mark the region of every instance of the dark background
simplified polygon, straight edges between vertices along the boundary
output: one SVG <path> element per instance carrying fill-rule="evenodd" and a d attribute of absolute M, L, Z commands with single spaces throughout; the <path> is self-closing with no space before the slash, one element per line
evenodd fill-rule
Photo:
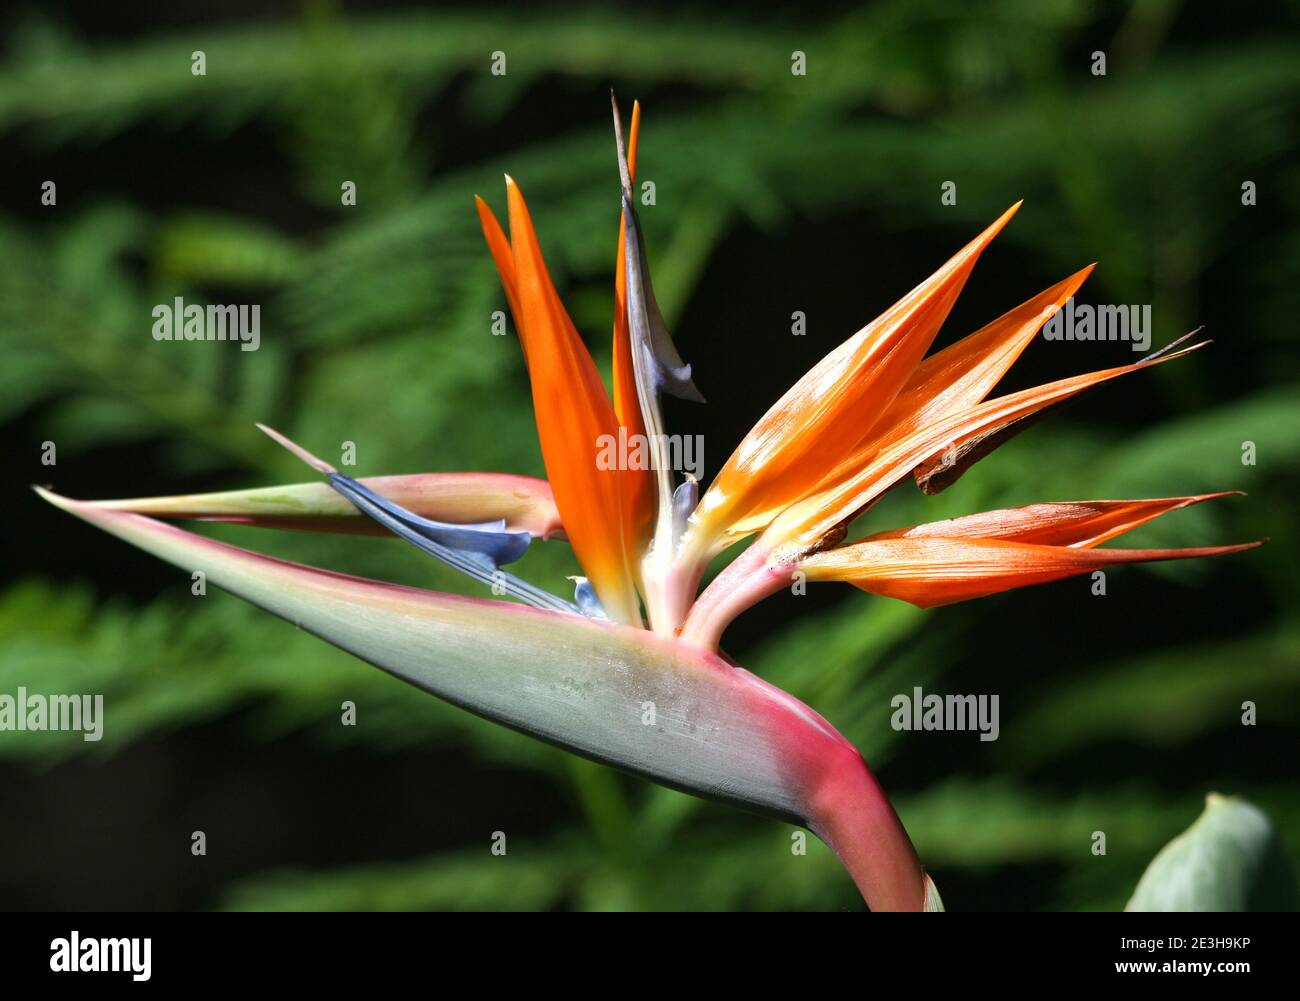
<path fill-rule="evenodd" d="M 4 499 L 5 590 L 0 593 L 0 691 L 105 692 L 106 740 L 0 732 L 0 904 L 10 908 L 409 907 L 560 908 L 854 908 L 861 904 L 827 852 L 791 859 L 787 829 L 612 774 L 450 710 L 223 594 L 195 600 L 178 573 L 44 506 L 25 488 L 38 481 L 76 498 L 166 494 L 297 481 L 302 473 L 251 427 L 264 419 L 314 448 L 356 440 L 361 474 L 454 468 L 542 473 L 516 345 L 486 332 L 501 297 L 468 197 L 477 190 L 500 210 L 502 169 L 523 185 L 555 277 L 602 367 L 607 365 L 616 192 L 605 93 L 643 101 L 642 177 L 656 180 L 659 200 L 643 214 L 660 296 L 709 406 L 669 406 L 673 429 L 704 435 L 709 476 L 773 399 L 823 354 L 904 293 L 1017 198 L 1027 204 L 984 257 L 939 338 L 947 344 L 1093 260 L 1100 262 L 1080 301 L 1152 304 L 1157 346 L 1202 323 L 1216 345 L 1186 360 L 1106 386 L 1009 445 L 939 498 L 898 490 L 863 522 L 873 529 L 1031 501 L 1250 491 L 1135 533 L 1133 545 L 1201 545 L 1271 536 L 1265 549 L 1208 563 L 1115 570 L 1101 599 L 1080 579 L 925 613 L 829 585 L 774 600 L 736 622 L 725 642 L 737 659 L 811 703 L 865 750 L 952 909 L 1119 908 L 1156 849 L 1195 818 L 1206 791 L 1242 794 L 1269 812 L 1295 857 L 1300 848 L 1294 497 L 1300 453 L 1295 335 L 1300 64 L 1293 5 L 994 3 L 692 8 L 353 4 L 62 5 L 6 11 L 0 106 L 6 180 L 0 230 L 0 419 L 13 450 Z M 445 589 L 463 586 L 396 543 L 225 529 L 212 534 L 296 560 Z M 174 297 L 262 303 L 262 350 L 250 354 L 152 342 L 149 308 Z M 1000 694 L 1003 738 L 889 730 L 889 696 L 912 688 Z M 1008 389 L 1134 360 L 1130 346 L 1037 340 L 1006 379 Z M 565 546 L 528 554 L 524 573 L 540 582 L 572 571 Z M 493 830 L 510 834 L 508 862 L 487 855 Z M 358 206 L 338 206 L 339 178 L 357 180 Z M 359 726 L 338 726 L 340 700 L 358 702 Z M 207 52 L 208 76 L 190 76 L 189 52 Z M 57 208 L 39 205 L 43 180 L 58 182 Z M 508 53 L 506 78 L 486 72 L 495 49 Z M 208 857 L 189 855 L 194 829 L 208 833 Z M 808 336 L 789 336 L 794 309 L 808 313 Z M 794 49 L 808 53 L 808 76 L 789 74 Z M 1259 725 L 1239 725 L 1246 699 L 1258 703 Z M 1257 182 L 1258 205 L 1241 205 L 1242 181 Z M 944 180 L 957 183 L 957 206 L 939 204 Z M 1108 856 L 1090 854 L 1095 830 L 1107 832 Z M 54 469 L 39 463 L 45 440 L 59 448 Z M 1243 441 L 1256 442 L 1258 465 L 1241 464 Z M 1107 53 L 1107 76 L 1089 72 L 1096 50 Z"/>

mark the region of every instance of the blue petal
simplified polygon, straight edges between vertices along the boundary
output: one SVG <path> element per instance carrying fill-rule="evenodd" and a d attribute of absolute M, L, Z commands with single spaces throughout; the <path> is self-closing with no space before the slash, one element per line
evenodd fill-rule
<path fill-rule="evenodd" d="M 608 617 L 594 589 L 586 577 L 573 577 L 575 584 L 575 601 L 579 610 L 588 617 L 604 619 Z"/>
<path fill-rule="evenodd" d="M 336 472 L 329 476 L 332 484 L 346 496 L 351 492 L 366 498 L 369 502 L 430 539 L 449 548 L 485 556 L 496 566 L 512 563 L 522 557 L 529 547 L 531 536 L 527 531 L 506 531 L 504 519 L 491 522 L 460 524 L 446 523 L 424 518 L 394 503 L 347 476 Z M 346 491 L 341 489 L 337 480 L 346 484 Z"/>
<path fill-rule="evenodd" d="M 451 525 L 423 518 L 382 497 L 342 473 L 327 473 L 331 485 L 361 511 L 397 535 L 450 566 L 492 588 L 495 593 L 505 593 L 542 609 L 579 613 L 579 607 L 499 568 L 498 555 L 507 557 L 500 562 L 509 562 L 521 555 L 532 539 L 527 532 L 494 531 L 495 522 L 476 525 Z"/>

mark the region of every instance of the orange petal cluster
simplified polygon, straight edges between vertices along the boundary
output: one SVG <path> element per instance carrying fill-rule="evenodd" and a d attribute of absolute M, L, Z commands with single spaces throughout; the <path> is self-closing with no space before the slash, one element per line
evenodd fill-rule
<path fill-rule="evenodd" d="M 1095 546 L 1173 510 L 1228 495 L 1227 493 L 1144 500 L 1053 503 L 990 512 L 879 533 L 853 544 L 809 556 L 799 564 L 811 579 L 845 580 L 870 593 L 897 598 L 925 608 L 981 597 L 1009 589 L 1054 581 L 1119 564 L 1201 557 L 1238 552 L 1258 546 L 1259 542 L 1235 545 L 1172 549 L 1099 549 Z"/>
<path fill-rule="evenodd" d="M 620 418 L 594 363 L 552 283 L 525 200 L 517 184 L 506 177 L 510 230 L 509 238 L 482 198 L 475 200 L 484 234 L 500 275 L 519 334 L 529 374 L 539 439 L 547 477 L 573 549 L 607 614 L 617 622 L 641 623 L 634 554 L 649 515 L 651 485 L 643 471 L 604 467 L 599 459 L 604 443 L 619 440 Z M 627 340 L 625 319 L 621 338 Z"/>

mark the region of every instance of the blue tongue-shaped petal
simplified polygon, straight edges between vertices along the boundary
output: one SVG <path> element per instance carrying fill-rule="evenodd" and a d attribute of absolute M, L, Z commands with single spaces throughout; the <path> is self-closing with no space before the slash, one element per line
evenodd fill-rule
<path fill-rule="evenodd" d="M 424 519 L 378 496 L 351 478 L 339 473 L 327 474 L 331 485 L 363 512 L 396 534 L 452 567 L 500 592 L 505 593 L 538 607 L 567 612 L 579 612 L 577 606 L 501 569 L 499 565 L 519 558 L 527 548 L 531 537 L 525 532 L 494 532 L 478 526 L 449 525 Z"/>
<path fill-rule="evenodd" d="M 575 601 L 580 611 L 588 617 L 606 619 L 607 615 L 594 589 L 586 577 L 570 577 L 575 584 Z"/>
<path fill-rule="evenodd" d="M 578 606 L 541 589 L 501 569 L 501 565 L 513 562 L 523 555 L 532 540 L 529 532 L 506 532 L 504 521 L 465 524 L 444 523 L 421 517 L 383 497 L 319 459 L 278 432 L 259 423 L 258 427 L 305 462 L 326 476 L 332 487 L 361 511 L 392 532 L 448 565 L 492 588 L 494 593 L 505 593 L 540 608 L 575 613 L 581 612 Z"/>
<path fill-rule="evenodd" d="M 370 505 L 431 541 L 463 553 L 469 557 L 480 556 L 494 568 L 517 561 L 528 549 L 532 537 L 525 531 L 506 531 L 504 519 L 491 522 L 460 524 L 445 523 L 422 517 L 381 496 L 351 477 L 335 472 L 327 475 L 333 487 L 359 507 L 364 499 L 368 514 Z"/>

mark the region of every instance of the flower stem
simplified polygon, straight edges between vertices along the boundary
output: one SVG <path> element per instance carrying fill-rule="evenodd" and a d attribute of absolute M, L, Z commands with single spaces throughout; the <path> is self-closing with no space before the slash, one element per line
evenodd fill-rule
<path fill-rule="evenodd" d="M 810 829 L 837 854 L 872 911 L 919 911 L 926 910 L 932 885 L 922 868 L 914 848 L 901 822 L 878 782 L 859 753 L 850 747 L 820 784 L 812 798 L 814 816 L 808 819 Z"/>
<path fill-rule="evenodd" d="M 770 561 L 772 551 L 755 543 L 743 552 L 712 581 L 691 607 L 680 632 L 682 639 L 715 651 L 726 627 L 740 613 L 790 583 L 790 574 L 786 567 Z"/>

